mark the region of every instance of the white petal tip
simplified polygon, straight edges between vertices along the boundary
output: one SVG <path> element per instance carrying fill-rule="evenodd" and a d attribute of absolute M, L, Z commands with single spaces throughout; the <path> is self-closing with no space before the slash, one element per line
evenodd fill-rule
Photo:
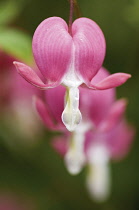
<path fill-rule="evenodd" d="M 73 114 L 69 112 L 69 113 L 64 110 L 62 114 L 62 121 L 66 127 L 70 132 L 73 132 L 79 124 L 80 123 L 82 118 L 81 114 L 79 110 L 75 113 Z"/>
<path fill-rule="evenodd" d="M 104 186 L 102 185 L 101 187 L 101 183 L 97 184 L 99 183 L 93 183 L 95 184 L 90 183 L 90 181 L 89 179 L 86 185 L 87 185 L 87 188 L 91 198 L 96 201 L 98 202 L 102 202 L 106 201 L 109 197 L 110 191 L 109 186 Z"/>
<path fill-rule="evenodd" d="M 70 174 L 75 175 L 79 174 L 81 171 L 83 167 L 84 163 L 84 161 L 82 157 L 78 157 L 71 153 L 67 153 L 65 157 L 65 164 L 67 169 Z"/>
<path fill-rule="evenodd" d="M 75 130 L 77 126 L 80 122 L 82 118 L 79 108 L 79 91 L 77 87 L 72 87 L 67 90 L 66 97 L 66 105 L 64 110 L 62 114 L 62 120 L 67 129 L 72 132 L 73 131 Z"/>

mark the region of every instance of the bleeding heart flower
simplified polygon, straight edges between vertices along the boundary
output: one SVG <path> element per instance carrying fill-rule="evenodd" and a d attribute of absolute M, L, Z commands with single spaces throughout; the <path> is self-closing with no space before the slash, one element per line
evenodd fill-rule
<path fill-rule="evenodd" d="M 83 119 L 77 128 L 71 133 L 66 131 L 61 119 L 61 115 L 64 105 L 64 95 L 66 90 L 63 86 L 59 86 L 56 88 L 47 90 L 45 94 L 45 104 L 40 98 L 36 98 L 35 103 L 36 108 L 39 114 L 48 128 L 52 130 L 57 130 L 62 131 L 63 135 L 54 138 L 52 144 L 55 149 L 63 156 L 65 160 L 65 164 L 68 170 L 72 174 L 76 174 L 80 172 L 83 167 L 87 164 L 89 166 L 89 170 L 87 176 L 87 187 L 92 197 L 100 201 L 106 199 L 110 192 L 110 174 L 109 163 L 111 159 L 116 159 L 124 157 L 130 148 L 133 138 L 134 134 L 134 130 L 131 126 L 127 124 L 126 120 L 124 119 L 124 115 L 127 103 L 126 99 L 115 100 L 115 90 L 114 88 L 102 91 L 98 90 L 93 91 L 86 88 L 79 88 L 81 94 L 80 101 L 80 109 L 82 113 Z M 99 83 L 100 80 L 104 80 L 109 75 L 106 69 L 101 68 L 95 76 L 93 80 L 93 84 Z"/>
<path fill-rule="evenodd" d="M 83 120 L 80 124 L 71 135 L 67 131 L 61 120 L 61 116 L 64 106 L 64 97 L 66 90 L 66 88 L 62 86 L 59 86 L 54 89 L 50 89 L 46 91 L 44 95 L 45 101 L 40 98 L 37 98 L 34 100 L 36 108 L 40 116 L 48 129 L 62 131 L 65 139 L 70 139 L 69 141 L 68 152 L 66 152 L 65 159 L 66 165 L 71 174 L 77 174 L 81 170 L 84 163 L 85 158 L 84 153 L 84 147 L 85 133 L 92 128 L 92 126 L 96 125 L 106 117 L 109 109 L 114 101 L 115 93 L 114 89 L 112 89 L 101 91 L 95 90 L 93 91 L 89 89 L 80 87 L 81 96 L 80 99 L 80 109 L 83 114 Z M 107 71 L 102 67 L 95 76 L 93 80 L 94 85 L 100 81 L 100 80 L 104 79 L 109 75 Z"/>
<path fill-rule="evenodd" d="M 121 99 L 117 101 L 114 101 L 114 89 L 105 91 L 111 91 L 111 93 L 98 91 L 91 91 L 88 95 L 90 105 L 91 104 L 90 99 L 92 102 L 92 107 L 90 106 L 90 110 L 86 112 L 88 109 L 88 107 L 85 99 L 87 96 L 88 89 L 83 89 L 85 90 L 81 90 L 81 100 L 80 104 L 82 108 L 83 118 L 82 122 L 75 130 L 71 135 L 64 135 L 61 137 L 57 137 L 53 140 L 52 144 L 56 151 L 63 155 L 65 160 L 66 166 L 69 172 L 74 175 L 79 173 L 83 167 L 83 166 L 88 165 L 88 170 L 86 182 L 87 187 L 90 194 L 92 198 L 98 201 L 104 201 L 109 196 L 110 192 L 111 179 L 110 166 L 109 164 L 111 160 L 118 160 L 124 157 L 128 152 L 131 147 L 131 144 L 134 138 L 135 132 L 132 126 L 129 125 L 124 118 L 124 114 L 126 107 L 127 103 L 125 99 Z M 93 105 L 93 98 L 97 99 L 98 96 L 98 100 L 95 100 L 96 104 Z M 108 104 L 102 103 L 104 99 L 105 96 L 105 102 Z M 90 119 L 88 113 L 89 113 L 91 117 Z M 108 95 L 110 96 L 108 100 Z M 96 106 L 100 104 L 100 106 Z M 94 109 L 92 113 L 93 107 Z"/>
<path fill-rule="evenodd" d="M 66 129 L 62 122 L 61 115 L 64 108 L 64 96 L 66 92 L 66 88 L 64 86 L 60 85 L 54 89 L 48 89 L 48 90 L 44 92 L 44 96 L 42 98 L 36 97 L 34 99 L 35 106 L 40 116 L 45 124 L 47 128 L 52 129 L 50 130 L 66 131 Z M 98 124 L 103 118 L 104 120 L 107 113 L 115 99 L 115 89 L 110 89 L 102 91 L 94 90 L 93 91 L 89 89 L 80 87 L 81 96 L 80 99 L 80 108 L 83 113 L 83 120 L 86 121 L 91 121 L 92 117 L 93 119 L 93 123 L 94 123 Z M 103 68 L 101 68 L 98 73 L 94 76 L 93 83 L 93 85 L 104 79 L 109 76 L 109 74 L 107 70 Z"/>
<path fill-rule="evenodd" d="M 83 84 L 92 89 L 104 90 L 118 86 L 124 83 L 131 75 L 123 73 L 117 73 L 109 76 L 95 84 L 93 83 L 93 79 L 99 70 L 102 65 L 105 55 L 106 45 L 104 36 L 101 30 L 97 24 L 93 21 L 87 18 L 80 18 L 75 20 L 70 28 L 70 34 L 68 26 L 64 20 L 58 17 L 52 17 L 45 20 L 39 25 L 34 34 L 32 46 L 33 50 L 33 54 L 37 65 L 39 69 L 44 77 L 44 82 L 38 76 L 31 68 L 24 64 L 18 62 L 14 62 L 18 72 L 23 78 L 33 85 L 43 90 L 55 87 L 61 84 L 67 87 L 66 102 L 65 108 L 62 114 L 62 121 L 66 126 L 69 131 L 73 131 L 80 122 L 81 120 L 81 114 L 79 108 L 79 92 L 78 87 Z"/>

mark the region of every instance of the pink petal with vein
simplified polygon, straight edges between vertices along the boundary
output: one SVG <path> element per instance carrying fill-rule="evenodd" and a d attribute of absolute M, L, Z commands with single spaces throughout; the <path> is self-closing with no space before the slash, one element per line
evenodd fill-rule
<path fill-rule="evenodd" d="M 95 126 L 97 126 L 106 118 L 111 107 L 114 102 L 115 98 L 115 90 L 114 88 L 106 90 L 93 90 L 86 88 L 80 88 L 80 108 L 83 118 L 84 119 L 88 120 L 89 119 L 92 121 Z M 106 69 L 102 67 L 99 71 L 95 76 L 93 80 L 95 85 L 97 83 L 106 77 L 108 77 L 109 73 Z"/>
<path fill-rule="evenodd" d="M 54 87 L 58 85 L 57 83 L 49 84 L 47 84 L 47 85 L 43 83 L 43 82 L 38 76 L 34 70 L 33 70 L 28 66 L 22 63 L 18 62 L 14 62 L 14 64 L 19 74 L 27 81 L 31 84 L 39 88 L 40 89 L 44 90 L 48 88 Z"/>
<path fill-rule="evenodd" d="M 91 80 L 98 71 L 102 65 L 105 56 L 106 46 L 104 35 L 98 25 L 93 21 L 87 18 L 80 18 L 75 20 L 72 26 L 72 30 L 73 40 L 75 48 L 75 68 L 79 76 L 87 85 Z"/>
<path fill-rule="evenodd" d="M 89 85 L 90 88 L 98 89 L 99 90 L 103 90 L 111 88 L 117 87 L 123 84 L 130 78 L 131 78 L 131 75 L 130 74 L 122 73 L 117 73 L 113 74 L 107 77 L 98 83 L 94 85 L 93 82 L 93 78 L 90 84 Z"/>
<path fill-rule="evenodd" d="M 37 28 L 34 34 L 32 46 L 33 50 L 34 57 L 37 65 L 43 75 L 46 79 L 48 84 L 49 83 L 60 83 L 70 64 L 71 60 L 72 39 L 72 38 L 68 32 L 68 27 L 65 21 L 62 19 L 58 17 L 50 17 L 52 18 L 45 19 Z"/>

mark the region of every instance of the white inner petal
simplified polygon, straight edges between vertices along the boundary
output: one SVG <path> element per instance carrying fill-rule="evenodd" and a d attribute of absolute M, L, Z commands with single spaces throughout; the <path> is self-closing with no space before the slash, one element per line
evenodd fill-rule
<path fill-rule="evenodd" d="M 109 154 L 106 147 L 103 145 L 92 145 L 92 146 L 89 151 L 89 172 L 87 176 L 87 182 L 86 180 L 87 187 L 91 196 L 98 201 L 102 201 L 106 200 L 109 195 L 110 191 L 110 175 L 109 160 L 110 159 Z"/>
<path fill-rule="evenodd" d="M 69 131 L 73 131 L 77 128 L 76 127 L 80 122 L 82 118 L 80 111 L 78 107 L 79 107 L 79 92 L 78 88 L 74 87 L 71 88 L 67 91 L 66 104 L 65 108 L 62 114 L 62 120 L 66 127 Z"/>
<path fill-rule="evenodd" d="M 75 66 L 75 47 L 73 44 L 72 49 L 72 55 L 71 62 L 69 68 L 62 81 L 62 84 L 70 88 L 71 87 L 79 87 L 83 82 L 78 76 L 76 73 Z"/>
<path fill-rule="evenodd" d="M 71 66 L 70 66 L 68 71 L 65 75 L 63 79 L 62 84 L 68 87 L 76 87 L 80 86 L 83 82 L 84 81 L 80 80 L 75 72 L 75 70 L 74 63 L 71 63 Z"/>
<path fill-rule="evenodd" d="M 79 107 L 79 92 L 78 88 L 83 82 L 78 77 L 75 70 L 74 59 L 75 61 L 75 49 L 73 44 L 72 57 L 68 72 L 65 75 L 63 79 L 62 84 L 67 87 L 67 96 L 65 102 L 65 108 L 62 114 L 62 120 L 65 125 L 69 131 L 74 131 L 76 127 L 80 122 L 82 117 L 80 111 L 78 107 Z"/>
<path fill-rule="evenodd" d="M 79 173 L 83 167 L 86 161 L 86 158 L 84 152 L 84 146 L 85 136 L 84 136 L 86 131 L 90 128 L 90 124 L 88 123 L 84 123 L 82 122 L 75 130 L 73 133 L 73 134 L 69 147 L 68 151 L 65 156 L 65 163 L 68 170 L 71 174 L 75 175 Z"/>

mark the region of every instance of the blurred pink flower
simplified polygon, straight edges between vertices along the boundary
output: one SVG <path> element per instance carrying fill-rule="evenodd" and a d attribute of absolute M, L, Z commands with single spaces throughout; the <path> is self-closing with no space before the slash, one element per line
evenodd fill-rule
<path fill-rule="evenodd" d="M 47 128 L 54 130 L 59 130 L 64 134 L 61 136 L 55 137 L 52 144 L 55 149 L 62 155 L 64 155 L 65 163 L 68 170 L 71 174 L 76 174 L 80 172 L 83 166 L 89 165 L 89 172 L 87 178 L 87 185 L 91 194 L 98 200 L 103 200 L 108 196 L 109 192 L 110 179 L 109 172 L 109 166 L 108 164 L 111 159 L 116 159 L 124 157 L 130 148 L 135 133 L 133 127 L 128 124 L 125 119 L 124 115 L 127 103 L 125 99 L 121 99 L 116 101 L 115 96 L 115 90 L 114 88 L 102 91 L 98 90 L 93 91 L 86 88 L 80 87 L 80 108 L 83 117 L 82 121 L 75 130 L 75 131 L 71 133 L 67 131 L 62 123 L 61 116 L 60 118 L 64 105 L 64 95 L 66 90 L 63 86 L 59 86 L 56 88 L 47 90 L 45 94 L 45 102 L 39 98 L 35 98 L 35 105 L 38 112 L 40 116 L 44 122 Z M 93 80 L 94 84 L 105 78 L 109 75 L 107 70 L 102 67 L 95 76 Z"/>
<path fill-rule="evenodd" d="M 101 121 L 99 125 L 95 127 L 91 132 L 91 130 L 86 133 L 84 148 L 84 150 L 86 157 L 86 161 L 89 167 L 89 170 L 87 176 L 87 187 L 92 197 L 99 201 L 102 201 L 106 199 L 110 193 L 110 187 L 111 179 L 109 165 L 110 160 L 112 159 L 116 160 L 124 157 L 128 152 L 131 146 L 132 141 L 135 134 L 135 131 L 132 126 L 128 125 L 124 118 L 124 114 L 126 106 L 126 101 L 124 98 L 113 103 L 112 107 L 109 109 L 108 114 L 105 119 Z"/>
<path fill-rule="evenodd" d="M 39 25 L 34 34 L 32 46 L 33 50 L 33 53 L 36 63 L 44 78 L 44 82 L 38 76 L 31 68 L 24 64 L 19 62 L 14 62 L 18 72 L 23 78 L 33 85 L 39 88 L 44 90 L 55 87 L 62 84 L 68 88 L 65 108 L 62 114 L 62 120 L 65 125 L 69 131 L 73 131 L 80 122 L 81 120 L 81 114 L 78 108 L 79 104 L 79 92 L 78 87 L 84 83 L 88 88 L 94 89 L 103 90 L 111 88 L 116 87 L 122 84 L 132 76 L 124 73 L 117 73 L 106 77 L 98 82 L 94 84 L 94 77 L 97 73 L 101 67 L 105 56 L 106 47 L 104 35 L 98 25 L 93 21 L 87 18 L 80 18 L 75 20 L 72 25 L 71 29 L 71 33 L 69 33 L 68 26 L 64 20 L 58 17 L 52 17 L 45 20 Z"/>
<path fill-rule="evenodd" d="M 21 133 L 25 136 L 31 138 L 40 130 L 39 121 L 32 108 L 32 95 L 36 95 L 40 96 L 42 92 L 29 84 L 22 78 L 17 74 L 13 65 L 13 60 L 16 59 L 6 53 L 0 51 L 0 115 L 1 119 L 3 117 L 13 130 L 17 133 Z M 14 119 L 14 124 L 13 122 Z"/>

